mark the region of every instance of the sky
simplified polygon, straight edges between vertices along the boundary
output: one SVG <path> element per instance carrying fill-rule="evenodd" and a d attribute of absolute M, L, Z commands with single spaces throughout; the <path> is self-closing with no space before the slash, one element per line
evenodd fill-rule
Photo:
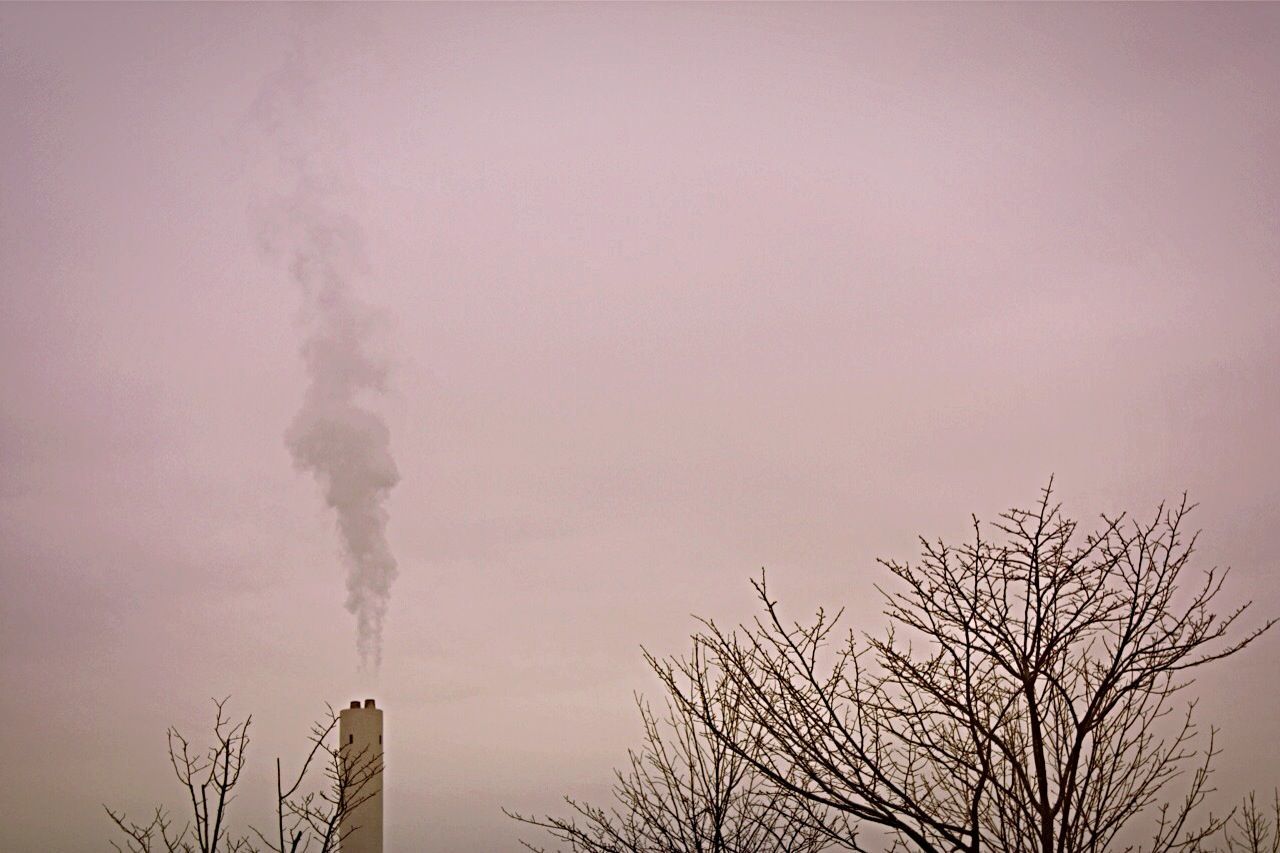
<path fill-rule="evenodd" d="M 156 802 L 182 805 L 165 759 L 165 727 L 202 731 L 218 696 L 255 721 L 237 822 L 267 822 L 273 757 L 300 761 L 308 721 L 355 698 L 375 697 L 386 712 L 388 850 L 516 850 L 521 832 L 499 809 L 547 812 L 563 793 L 599 801 L 640 730 L 632 692 L 656 693 L 639 651 L 680 654 L 699 614 L 730 624 L 754 615 L 749 579 L 763 567 L 788 613 L 844 605 L 852 628 L 881 629 L 876 558 L 912 558 L 918 535 L 963 539 L 970 520 L 1034 501 L 1051 475 L 1068 514 L 1139 513 L 1186 491 L 1199 503 L 1200 564 L 1233 567 L 1225 596 L 1280 615 L 1275 533 L 1280 527 L 1280 240 L 1280 5 L 30 5 L 0 4 L 0 749 L 0 850 L 107 850 L 105 803 L 140 812 Z M 361 668 L 333 509 L 285 441 L 312 383 L 301 350 L 316 326 L 311 298 L 264 244 L 303 186 L 356 235 L 362 257 L 343 281 L 364 322 L 361 354 L 386 377 L 357 390 L 358 403 L 385 425 L 399 482 L 385 494 L 386 542 L 398 566 L 386 610 L 381 669 Z M 1220 801 L 1280 783 L 1275 635 L 1201 679 L 1201 719 L 1221 725 Z"/>

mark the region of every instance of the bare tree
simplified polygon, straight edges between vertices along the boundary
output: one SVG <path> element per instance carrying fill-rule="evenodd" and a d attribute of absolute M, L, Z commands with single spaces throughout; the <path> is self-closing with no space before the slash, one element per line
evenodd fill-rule
<path fill-rule="evenodd" d="M 762 578 L 754 583 L 764 611 L 754 622 L 726 632 L 709 619 L 695 637 L 696 655 L 661 662 L 660 673 L 677 705 L 774 785 L 831 813 L 882 828 L 892 839 L 891 850 L 1068 853 L 1114 850 L 1121 832 L 1134 833 L 1136 816 L 1150 815 L 1141 849 L 1161 853 L 1198 849 L 1227 823 L 1222 817 L 1193 826 L 1190 815 L 1208 794 L 1215 732 L 1201 733 L 1194 719 L 1194 701 L 1178 707 L 1177 696 L 1192 683 L 1194 669 L 1239 652 L 1273 623 L 1232 638 L 1248 603 L 1218 616 L 1216 601 L 1227 573 L 1209 568 L 1186 588 L 1196 537 L 1183 532 L 1190 505 L 1163 506 L 1145 523 L 1104 516 L 1096 530 L 1083 536 L 1052 500 L 1052 484 L 1035 507 L 1003 513 L 990 540 L 975 517 L 972 542 L 956 547 L 923 541 L 918 564 L 882 561 L 899 585 L 884 595 L 891 628 L 882 636 L 835 633 L 838 620 L 820 610 L 810 624 L 784 621 Z M 740 711 L 727 719 L 718 700 L 724 679 L 731 681 Z M 1182 794 L 1166 802 L 1166 787 L 1178 776 L 1186 778 Z M 855 837 L 844 837 L 853 850 L 864 850 Z"/>
<path fill-rule="evenodd" d="M 168 730 L 168 752 L 176 777 L 186 790 L 192 818 L 178 830 L 164 807 L 156 808 L 145 825 L 129 820 L 125 812 L 106 808 L 107 814 L 124 838 L 110 843 L 120 853 L 261 853 L 250 836 L 232 836 L 228 831 L 229 809 L 245 763 L 251 717 L 233 723 L 225 714 L 225 700 L 215 700 L 216 712 L 212 743 L 207 749 L 197 750 L 174 727 Z M 273 853 L 334 853 L 358 826 L 343 826 L 344 818 L 375 794 L 372 783 L 382 771 L 382 755 L 330 744 L 330 737 L 340 721 L 330 706 L 326 717 L 313 725 L 309 739 L 310 749 L 300 769 L 286 788 L 280 760 L 276 761 L 277 781 L 276 826 L 270 834 L 251 828 L 254 837 Z M 303 792 L 305 783 L 318 769 L 325 783 L 321 790 Z"/>
<path fill-rule="evenodd" d="M 1280 853 L 1280 789 L 1276 789 L 1270 806 L 1259 806 L 1255 793 L 1250 793 L 1241 805 L 1237 813 L 1224 831 L 1224 841 L 1227 853 Z"/>
<path fill-rule="evenodd" d="M 314 843 L 317 853 L 337 853 L 343 840 L 360 828 L 344 819 L 377 793 L 372 783 L 383 771 L 383 757 L 366 749 L 356 750 L 347 745 L 331 746 L 329 740 L 339 722 L 339 717 L 330 706 L 324 719 L 314 724 L 310 736 L 310 749 L 300 769 L 289 786 L 285 787 L 280 759 L 276 759 L 277 824 L 271 836 L 253 829 L 259 840 L 273 853 L 308 853 Z M 326 785 L 319 791 L 300 793 L 312 769 L 321 766 Z"/>
<path fill-rule="evenodd" d="M 636 696 L 644 732 L 643 747 L 630 753 L 627 768 L 615 771 L 614 805 L 606 809 L 565 797 L 572 816 L 535 818 L 507 812 L 510 817 L 543 829 L 574 853 L 814 853 L 831 846 L 830 826 L 839 823 L 811 803 L 791 797 L 754 769 L 753 763 L 710 734 L 701 720 L 683 712 L 669 699 L 662 719 L 643 698 Z M 734 683 L 724 680 L 709 686 L 706 708 L 720 726 L 738 730 L 742 724 Z M 530 850 L 545 853 L 545 848 L 523 842 Z"/>
<path fill-rule="evenodd" d="M 167 730 L 169 760 L 177 778 L 184 788 L 191 808 L 191 819 L 179 830 L 175 830 L 167 812 L 161 807 L 156 808 L 147 824 L 139 824 L 129 820 L 124 812 L 105 807 L 108 816 L 125 837 L 124 845 L 111 841 L 115 850 L 133 853 L 244 853 L 254 850 L 247 837 L 231 837 L 228 828 L 228 809 L 241 776 L 249 740 L 250 716 L 239 722 L 232 722 L 225 714 L 226 699 L 214 700 L 216 712 L 211 746 L 198 750 L 174 727 Z"/>

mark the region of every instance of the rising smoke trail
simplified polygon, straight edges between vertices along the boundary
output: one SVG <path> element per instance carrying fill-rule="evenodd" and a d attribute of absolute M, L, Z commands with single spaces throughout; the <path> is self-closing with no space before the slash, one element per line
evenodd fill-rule
<path fill-rule="evenodd" d="M 370 353 L 370 337 L 376 326 L 374 315 L 351 293 L 350 282 L 364 272 L 359 228 L 351 220 L 326 209 L 312 193 L 301 188 L 284 208 L 283 233 L 274 234 L 275 250 L 286 255 L 291 276 L 301 288 L 308 331 L 302 350 L 309 381 L 301 407 L 284 436 L 296 468 L 312 473 L 323 489 L 327 505 L 335 510 L 343 557 L 347 568 L 347 609 L 356 616 L 358 650 L 363 668 L 377 670 L 381 663 L 383 625 L 397 564 L 385 536 L 388 519 L 386 500 L 400 478 L 390 448 L 390 432 L 384 420 L 368 403 L 385 390 L 386 366 Z"/>
<path fill-rule="evenodd" d="M 386 389 L 387 367 L 375 354 L 376 313 L 359 299 L 355 287 L 366 275 L 360 226 L 343 209 L 335 190 L 345 169 L 335 121 L 325 119 L 321 83 L 313 71 L 330 67 L 332 58 L 318 53 L 324 40 L 312 38 L 310 20 L 321 11 L 308 8 L 299 13 L 292 47 L 284 53 L 282 64 L 265 79 L 245 120 L 247 163 L 255 189 L 276 188 L 258 197 L 254 217 L 265 256 L 284 263 L 301 293 L 306 334 L 301 351 L 309 381 L 300 409 L 284 435 L 296 469 L 311 473 L 322 488 L 327 505 L 335 511 L 341 552 L 347 571 L 347 609 L 355 616 L 361 668 L 376 672 L 381 663 L 383 627 L 397 564 L 387 541 L 387 501 L 400 476 L 391 453 L 389 427 L 372 405 Z"/>

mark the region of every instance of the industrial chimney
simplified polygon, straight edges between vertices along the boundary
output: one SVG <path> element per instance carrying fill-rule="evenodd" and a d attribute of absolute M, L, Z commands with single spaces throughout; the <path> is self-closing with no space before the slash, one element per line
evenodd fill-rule
<path fill-rule="evenodd" d="M 360 701 L 351 701 L 350 707 L 340 712 L 339 733 L 341 754 L 350 767 L 362 769 L 374 766 L 381 768 L 383 759 L 383 711 L 375 707 L 374 699 L 366 699 L 362 707 Z M 371 795 L 343 818 L 340 827 L 340 853 L 383 853 L 383 774 L 379 771 L 368 783 L 362 793 Z"/>

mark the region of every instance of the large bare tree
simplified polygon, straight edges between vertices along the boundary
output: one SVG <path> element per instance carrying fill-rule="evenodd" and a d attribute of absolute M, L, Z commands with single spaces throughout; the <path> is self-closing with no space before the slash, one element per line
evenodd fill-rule
<path fill-rule="evenodd" d="M 251 828 L 251 835 L 233 835 L 229 828 L 229 808 L 236 795 L 246 758 L 251 716 L 235 722 L 226 715 L 226 700 L 215 700 L 216 711 L 210 746 L 196 749 L 175 727 L 167 731 L 170 764 L 185 793 L 189 816 L 179 829 L 165 808 L 154 808 L 145 824 L 130 820 L 124 812 L 106 807 L 107 814 L 123 838 L 110 844 L 121 853 L 261 853 L 264 849 L 280 853 L 337 853 L 342 840 L 359 827 L 343 825 L 343 819 L 374 794 L 373 781 L 383 770 L 381 755 L 331 745 L 330 741 L 339 719 L 330 706 L 326 717 L 312 726 L 308 752 L 298 772 L 286 785 L 280 760 L 276 759 L 276 825 L 269 833 Z M 305 789 L 314 772 L 324 777 L 319 791 Z"/>
<path fill-rule="evenodd" d="M 755 584 L 764 612 L 751 623 L 726 631 L 708 619 L 695 638 L 696 654 L 658 662 L 658 670 L 680 712 L 696 718 L 711 735 L 780 789 L 831 814 L 882 829 L 892 850 L 1069 853 L 1123 849 L 1162 852 L 1204 849 L 1227 818 L 1192 823 L 1192 813 L 1207 796 L 1215 739 L 1194 720 L 1195 700 L 1180 701 L 1196 670 L 1240 651 L 1273 624 L 1236 632 L 1248 604 L 1222 610 L 1218 602 L 1226 571 L 1191 569 L 1197 535 L 1185 531 L 1189 503 L 1160 507 L 1148 521 L 1106 517 L 1086 533 L 1053 502 L 1051 485 L 1033 508 L 1010 510 L 989 528 L 974 519 L 972 540 L 959 546 L 923 541 L 919 562 L 882 561 L 897 583 L 883 594 L 890 628 L 884 635 L 837 634 L 838 619 L 821 611 L 808 623 L 786 621 L 762 578 Z M 729 718 L 719 710 L 726 679 L 740 708 Z M 854 850 L 868 849 L 850 834 L 843 839 Z"/>

